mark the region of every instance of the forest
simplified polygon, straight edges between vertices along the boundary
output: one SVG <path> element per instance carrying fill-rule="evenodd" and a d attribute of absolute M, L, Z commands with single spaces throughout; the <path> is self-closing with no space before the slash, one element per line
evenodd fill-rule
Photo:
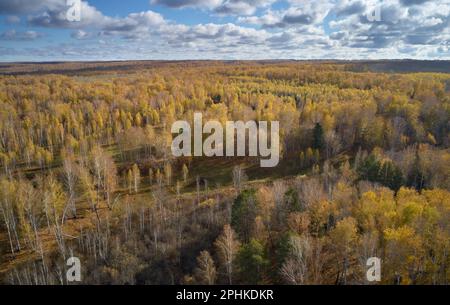
<path fill-rule="evenodd" d="M 449 63 L 432 63 L 430 72 L 424 62 L 414 64 L 331 61 L 225 61 L 18 64 L 0 65 L 0 283 L 20 285 L 74 285 L 66 279 L 68 257 L 78 257 L 81 263 L 82 284 L 287 284 L 291 285 L 318 284 L 346 285 L 355 284 L 450 284 L 450 76 Z M 171 125 L 178 120 L 190 121 L 199 111 L 205 120 L 280 121 L 280 162 L 275 168 L 261 168 L 259 157 L 173 157 Z M 382 261 L 381 282 L 368 282 L 366 260 L 378 256 Z"/>

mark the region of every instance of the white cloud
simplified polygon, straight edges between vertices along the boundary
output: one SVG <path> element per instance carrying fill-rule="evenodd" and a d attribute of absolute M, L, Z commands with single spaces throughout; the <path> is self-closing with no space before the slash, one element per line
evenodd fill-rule
<path fill-rule="evenodd" d="M 333 7 L 332 2 L 323 0 L 318 0 L 316 1 L 291 1 L 292 6 L 285 10 L 281 11 L 275 11 L 269 10 L 264 14 L 260 16 L 242 17 L 238 19 L 241 23 L 257 24 L 266 27 L 277 27 L 281 28 L 292 27 L 299 27 L 311 25 L 316 25 L 323 22 L 324 18 L 328 15 L 329 11 Z"/>
<path fill-rule="evenodd" d="M 35 26 L 61 28 L 82 28 L 92 26 L 92 27 L 101 26 L 112 20 L 112 18 L 105 16 L 99 11 L 94 7 L 90 5 L 85 1 L 81 1 L 80 14 L 80 21 L 76 21 L 72 22 L 67 19 L 67 11 L 68 7 L 66 5 L 62 5 L 56 6 L 41 13 L 36 15 L 29 16 L 28 21 L 30 25 Z"/>
<path fill-rule="evenodd" d="M 151 0 L 150 3 L 155 5 L 156 4 L 162 5 L 174 8 L 178 8 L 191 7 L 210 10 L 218 14 L 223 15 L 250 15 L 256 12 L 257 9 L 269 7 L 272 4 L 278 0 Z"/>
<path fill-rule="evenodd" d="M 58 7 L 61 7 L 65 5 L 65 0 L 0 0 L 0 14 L 23 14 L 36 12 L 41 10 L 50 9 L 54 9 Z"/>
<path fill-rule="evenodd" d="M 71 37 L 79 40 L 90 38 L 91 34 L 82 30 L 78 30 L 74 32 L 71 35 Z"/>
<path fill-rule="evenodd" d="M 450 17 L 450 8 L 448 0 L 431 2 L 426 2 L 419 7 L 411 5 L 407 6 L 402 1 L 392 0 L 379 1 L 369 0 L 366 4 L 365 10 L 350 14 L 339 14 L 337 20 L 330 22 L 330 27 L 335 31 L 331 36 L 332 39 L 339 41 L 340 45 L 356 48 L 371 48 L 373 53 L 381 53 L 381 49 L 398 48 L 400 53 L 404 53 L 407 49 L 416 54 L 421 53 L 415 48 L 410 48 L 407 46 L 420 45 L 425 49 L 427 45 L 433 46 L 448 38 L 448 32 Z M 375 8 L 379 9 L 380 15 L 380 20 L 372 22 L 368 20 L 367 15 Z M 339 6 L 341 10 L 349 7 L 354 4 L 350 1 L 342 1 Z"/>
<path fill-rule="evenodd" d="M 331 58 L 422 57 L 433 56 L 449 59 L 448 46 L 450 39 L 450 0 L 425 1 L 421 0 L 318 0 L 314 1 L 298 0 L 287 0 L 288 7 L 275 10 L 273 5 L 277 0 L 151 0 L 151 5 L 164 5 L 175 9 L 187 7 L 198 9 L 211 16 L 228 15 L 226 24 L 210 23 L 186 24 L 165 19 L 162 15 L 151 10 L 129 14 L 123 17 L 107 16 L 86 1 L 82 1 L 81 22 L 67 22 L 65 14 L 67 8 L 58 0 L 30 1 L 12 0 L 7 3 L 0 0 L 0 8 L 4 14 L 31 15 L 28 20 L 29 26 L 72 29 L 71 38 L 87 41 L 83 43 L 94 43 L 96 38 L 108 43 L 108 48 L 114 50 L 106 56 L 125 56 L 126 52 L 134 57 L 149 56 L 207 58 L 223 57 L 230 58 Z M 83 51 L 80 46 L 71 48 L 66 45 L 53 51 L 66 55 L 95 56 L 95 51 L 102 55 L 101 47 Z M 3 39 L 25 40 L 33 35 L 20 32 L 3 33 Z M 366 17 L 379 7 L 381 20 L 372 22 Z"/>
<path fill-rule="evenodd" d="M 250 15 L 255 13 L 257 9 L 262 8 L 268 7 L 276 1 L 274 0 L 226 0 L 219 6 L 215 8 L 215 12 L 220 14 L 229 15 Z"/>

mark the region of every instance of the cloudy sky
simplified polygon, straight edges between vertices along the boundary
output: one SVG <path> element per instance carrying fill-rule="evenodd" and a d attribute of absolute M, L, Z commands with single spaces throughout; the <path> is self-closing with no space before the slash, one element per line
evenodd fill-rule
<path fill-rule="evenodd" d="M 450 59 L 450 0 L 194 0 L 0 0 L 0 61 L 110 60 L 141 59 L 317 59 L 325 58 L 354 59 L 399 58 L 434 59 Z"/>

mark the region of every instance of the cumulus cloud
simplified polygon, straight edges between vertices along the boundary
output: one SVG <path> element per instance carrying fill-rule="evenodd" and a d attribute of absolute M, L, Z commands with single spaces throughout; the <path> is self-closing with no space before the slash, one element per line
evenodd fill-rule
<path fill-rule="evenodd" d="M 129 14 L 128 16 L 122 19 L 118 18 L 105 20 L 101 26 L 103 31 L 112 32 L 130 32 L 142 30 L 146 31 L 150 29 L 161 25 L 165 23 L 164 18 L 159 14 L 152 11 L 145 11 L 147 12 L 133 13 Z"/>
<path fill-rule="evenodd" d="M 207 9 L 221 15 L 250 15 L 256 12 L 256 10 L 260 8 L 264 8 L 268 7 L 277 0 L 151 0 L 150 3 L 153 4 L 157 4 L 175 8 L 193 7 L 196 8 Z"/>
<path fill-rule="evenodd" d="M 260 16 L 239 17 L 238 22 L 245 24 L 259 25 L 265 27 L 271 27 L 276 25 L 280 25 L 283 15 L 280 13 L 282 12 L 269 10 L 266 13 Z"/>
<path fill-rule="evenodd" d="M 366 5 L 364 2 L 360 1 L 343 1 L 336 7 L 335 14 L 339 17 L 348 16 L 363 13 L 366 9 Z"/>
<path fill-rule="evenodd" d="M 265 14 L 258 17 L 253 16 L 249 17 L 242 17 L 238 19 L 242 23 L 257 24 L 265 27 L 278 27 L 280 28 L 305 26 L 310 25 L 312 26 L 323 22 L 324 19 L 328 14 L 333 5 L 330 1 L 318 0 L 309 2 L 303 1 L 291 1 L 292 6 L 286 10 L 280 11 L 273 11 L 269 10 Z"/>
<path fill-rule="evenodd" d="M 422 4 L 428 1 L 431 1 L 429 0 L 402 0 L 400 1 L 403 5 L 407 6 L 416 5 Z"/>
<path fill-rule="evenodd" d="M 304 13 L 301 11 L 297 11 L 292 13 L 288 13 L 283 17 L 282 22 L 285 24 L 299 24 L 308 25 L 313 23 L 314 21 L 314 16 L 310 15 L 311 14 Z"/>
<path fill-rule="evenodd" d="M 114 50 L 107 54 L 100 53 L 101 47 L 90 47 L 88 51 L 79 46 L 71 48 L 67 46 L 57 48 L 50 53 L 60 52 L 64 56 L 73 56 L 77 54 L 91 58 L 97 52 L 107 56 L 121 56 L 127 52 L 133 57 L 159 54 L 163 57 L 220 58 L 330 58 L 334 57 L 345 58 L 352 56 L 356 58 L 436 56 L 442 58 L 449 58 L 448 50 L 450 38 L 450 0 L 363 0 L 285 0 L 283 6 L 274 6 L 275 0 L 150 0 L 149 5 L 162 5 L 175 9 L 189 8 L 202 10 L 202 14 L 228 16 L 224 24 L 205 22 L 189 23 L 171 21 L 153 10 L 132 13 L 119 17 L 107 16 L 86 1 L 82 1 L 81 20 L 77 22 L 69 22 L 66 17 L 65 0 L 49 0 L 37 1 L 14 0 L 0 1 L 0 10 L 5 15 L 15 14 L 27 20 L 32 30 L 41 27 L 72 30 L 71 37 L 80 44 L 93 44 L 98 39 L 108 44 L 108 49 Z M 1 40 L 30 40 L 40 37 L 24 31 L 2 33 Z M 370 18 L 374 12 L 379 12 L 380 21 Z"/>
<path fill-rule="evenodd" d="M 170 46 L 185 47 L 206 48 L 213 47 L 220 48 L 242 46 L 252 47 L 262 45 L 269 34 L 265 31 L 241 27 L 230 23 L 228 24 L 201 24 L 189 27 L 175 27 L 170 26 L 162 32 L 163 36 L 168 38 L 168 42 Z"/>
<path fill-rule="evenodd" d="M 21 14 L 30 13 L 46 9 L 53 9 L 65 5 L 65 0 L 2 0 L 0 3 L 0 14 Z"/>
<path fill-rule="evenodd" d="M 71 34 L 71 37 L 80 40 L 90 38 L 92 35 L 89 33 L 82 30 L 77 30 Z"/>
<path fill-rule="evenodd" d="M 81 1 L 80 12 L 80 21 L 68 21 L 67 14 L 68 8 L 65 4 L 56 6 L 43 12 L 39 14 L 30 16 L 28 19 L 29 24 L 33 26 L 43 27 L 64 28 L 80 28 L 92 26 L 101 26 L 107 23 L 112 20 L 112 18 L 105 16 L 93 6 L 89 5 L 86 1 Z"/>
<path fill-rule="evenodd" d="M 60 28 L 75 29 L 79 30 L 72 33 L 71 37 L 78 39 L 85 39 L 93 36 L 89 31 L 97 31 L 99 35 L 109 36 L 120 35 L 125 38 L 134 39 L 143 38 L 156 29 L 165 23 L 163 16 L 155 12 L 149 10 L 144 12 L 132 13 L 123 18 L 106 16 L 96 8 L 83 0 L 81 3 L 81 12 L 79 21 L 69 21 L 67 17 L 67 7 L 65 6 L 47 10 L 39 14 L 28 16 L 28 24 L 35 27 Z"/>
<path fill-rule="evenodd" d="M 299 0 L 291 0 L 289 9 L 276 11 L 269 10 L 264 14 L 257 16 L 242 17 L 238 19 L 240 23 L 258 25 L 264 28 L 279 29 L 280 33 L 275 33 L 269 41 L 275 42 L 278 47 L 282 45 L 288 47 L 297 44 L 297 50 L 301 50 L 305 44 L 312 43 L 316 46 L 316 49 L 327 48 L 338 54 L 345 50 L 360 57 L 369 56 L 392 56 L 411 51 L 411 57 L 418 56 L 425 56 L 424 54 L 444 55 L 448 44 L 450 32 L 450 1 L 446 0 L 436 1 L 421 1 L 389 0 L 379 1 L 373 0 L 361 1 L 357 0 L 323 1 L 307 2 Z M 373 20 L 373 16 L 379 13 L 380 20 Z M 327 16 L 331 16 L 328 21 L 324 20 Z M 420 49 L 413 47 L 420 44 Z M 300 34 L 304 39 L 295 36 Z M 327 27 L 327 32 L 323 31 Z M 309 37 L 305 38 L 306 33 Z"/>
<path fill-rule="evenodd" d="M 215 8 L 215 12 L 218 13 L 228 15 L 249 15 L 254 14 L 257 9 L 262 8 L 268 7 L 276 1 L 274 0 L 227 0 L 220 5 Z"/>

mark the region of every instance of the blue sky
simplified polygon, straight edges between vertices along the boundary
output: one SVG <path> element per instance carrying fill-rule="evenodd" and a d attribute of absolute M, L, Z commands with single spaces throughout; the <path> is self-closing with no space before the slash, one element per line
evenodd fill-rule
<path fill-rule="evenodd" d="M 93 0 L 89 1 L 73 0 L 71 6 L 64 0 L 0 0 L 0 61 L 112 60 L 143 59 L 315 59 L 327 58 L 350 59 L 405 58 L 428 59 L 450 59 L 450 0 L 211 0 Z M 80 20 L 68 20 L 67 13 L 69 9 L 79 9 Z"/>

